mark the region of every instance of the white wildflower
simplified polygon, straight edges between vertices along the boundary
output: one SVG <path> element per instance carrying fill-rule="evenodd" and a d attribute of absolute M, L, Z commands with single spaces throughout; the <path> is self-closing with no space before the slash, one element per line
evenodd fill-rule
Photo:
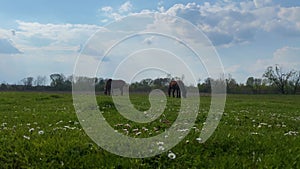
<path fill-rule="evenodd" d="M 156 143 L 158 144 L 156 145 L 164 145 L 164 142 L 160 141 Z"/>
<path fill-rule="evenodd" d="M 296 131 L 290 131 L 284 134 L 285 136 L 288 135 L 297 135 L 299 133 Z"/>
<path fill-rule="evenodd" d="M 45 131 L 42 130 L 38 131 L 39 136 L 40 135 L 43 135 L 45 133 L 43 132 Z"/>
<path fill-rule="evenodd" d="M 162 146 L 160 146 L 157 148 L 161 151 L 164 151 L 166 149 Z"/>
<path fill-rule="evenodd" d="M 63 122 L 62 120 L 61 120 L 56 123 L 57 124 L 59 124 Z"/>
<path fill-rule="evenodd" d="M 168 153 L 168 157 L 173 160 L 174 159 L 176 158 L 176 155 L 172 152 L 171 151 Z"/>
<path fill-rule="evenodd" d="M 64 126 L 64 128 L 72 130 L 76 129 L 76 127 Z"/>
<path fill-rule="evenodd" d="M 141 128 L 145 131 L 147 131 L 149 130 L 145 127 L 143 127 Z"/>
<path fill-rule="evenodd" d="M 33 132 L 35 129 L 34 128 L 30 128 L 29 131 L 29 132 Z"/>
<path fill-rule="evenodd" d="M 203 141 L 202 140 L 202 138 L 201 139 L 200 137 L 195 139 L 199 142 Z"/>
<path fill-rule="evenodd" d="M 252 132 L 249 134 L 254 135 L 259 135 L 259 133 L 257 132 Z"/>
<path fill-rule="evenodd" d="M 181 132 L 185 132 L 189 130 L 190 129 L 178 129 L 177 131 Z"/>
<path fill-rule="evenodd" d="M 140 129 L 137 128 L 132 130 L 134 132 L 136 132 Z"/>
<path fill-rule="evenodd" d="M 126 124 L 123 126 L 130 128 L 131 128 L 130 124 Z"/>
<path fill-rule="evenodd" d="M 30 140 L 30 137 L 25 135 L 23 135 L 23 138 L 29 140 Z"/>
<path fill-rule="evenodd" d="M 122 130 L 126 133 L 127 136 L 129 132 L 126 128 Z"/>
<path fill-rule="evenodd" d="M 124 125 L 120 123 L 113 126 L 117 127 L 122 126 Z"/>

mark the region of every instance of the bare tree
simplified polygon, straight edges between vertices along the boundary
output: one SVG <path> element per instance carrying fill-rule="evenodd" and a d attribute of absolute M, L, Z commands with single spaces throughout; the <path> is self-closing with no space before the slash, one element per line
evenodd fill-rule
<path fill-rule="evenodd" d="M 283 94 L 287 93 L 287 88 L 289 80 L 293 75 L 294 73 L 294 71 L 290 71 L 285 73 L 283 72 L 281 67 L 278 66 L 280 65 L 275 65 L 275 69 L 274 70 L 272 66 L 269 66 L 263 75 L 263 77 L 264 77 L 270 80 L 271 83 L 277 86 L 281 93 Z"/>
<path fill-rule="evenodd" d="M 292 88 L 293 95 L 294 94 L 296 94 L 297 90 L 298 86 L 299 88 L 300 82 L 300 71 L 294 71 L 293 75 L 292 76 L 290 82 L 289 80 L 289 84 Z"/>
<path fill-rule="evenodd" d="M 27 77 L 21 80 L 21 82 L 22 82 L 24 86 L 31 87 L 33 83 L 34 78 L 32 77 Z"/>
<path fill-rule="evenodd" d="M 37 76 L 34 82 L 35 85 L 38 86 L 45 86 L 46 84 L 46 78 L 47 80 L 46 76 L 42 76 L 40 75 L 38 76 Z"/>

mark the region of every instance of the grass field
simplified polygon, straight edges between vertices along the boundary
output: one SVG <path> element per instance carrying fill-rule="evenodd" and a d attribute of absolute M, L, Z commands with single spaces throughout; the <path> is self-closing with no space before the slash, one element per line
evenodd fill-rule
<path fill-rule="evenodd" d="M 95 144 L 85 133 L 81 127 L 74 111 L 71 94 L 43 93 L 17 92 L 0 92 L 0 168 L 281 168 L 300 168 L 300 95 L 228 95 L 224 114 L 216 131 L 205 143 L 198 143 L 198 138 L 210 105 L 210 97 L 201 97 L 200 111 L 195 125 L 188 135 L 176 146 L 170 150 L 177 156 L 172 160 L 169 151 L 151 158 L 135 159 L 120 157 L 104 150 Z M 179 101 L 178 99 L 170 98 L 163 116 L 147 126 L 131 122 L 120 116 L 117 112 L 110 97 L 104 96 L 97 96 L 100 109 L 109 123 L 117 130 L 132 137 L 150 137 L 163 131 L 176 119 Z M 137 94 L 131 96 L 131 100 L 137 109 L 145 110 L 150 106 L 146 95 Z"/>

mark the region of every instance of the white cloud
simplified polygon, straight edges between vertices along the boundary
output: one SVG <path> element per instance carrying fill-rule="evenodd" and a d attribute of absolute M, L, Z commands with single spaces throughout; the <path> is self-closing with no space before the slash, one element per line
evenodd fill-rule
<path fill-rule="evenodd" d="M 212 41 L 215 46 L 228 47 L 238 44 L 243 44 L 251 42 L 255 40 L 258 32 L 274 33 L 279 34 L 293 36 L 300 36 L 300 30 L 300 7 L 282 7 L 272 2 L 272 0 L 254 0 L 252 1 L 229 1 L 205 2 L 201 5 L 194 2 L 185 4 L 175 4 L 167 9 L 162 5 L 164 1 L 158 1 L 157 12 L 164 13 L 169 15 L 181 17 L 189 21 L 202 30 Z M 126 1 L 118 10 L 114 11 L 112 7 L 104 7 L 102 8 L 108 17 L 114 20 L 118 20 L 125 16 L 124 12 L 129 12 L 132 8 L 130 1 Z M 144 13 L 142 10 L 141 12 L 129 13 L 130 16 L 131 14 Z M 103 21 L 107 23 L 107 20 Z"/>
<path fill-rule="evenodd" d="M 268 33 L 273 32 L 285 35 L 300 35 L 300 20 L 298 16 L 300 15 L 300 7 L 295 7 L 285 8 L 278 5 L 273 5 L 272 0 L 255 0 L 257 1 L 237 2 L 233 1 L 212 3 L 206 2 L 202 5 L 194 3 L 180 4 L 176 4 L 165 10 L 165 13 L 174 16 L 178 16 L 183 18 L 198 26 L 202 30 L 204 31 L 216 46 L 229 46 L 241 43 L 247 43 L 254 40 L 258 31 L 264 31 Z"/>
<path fill-rule="evenodd" d="M 144 39 L 143 43 L 150 45 L 153 43 L 154 37 L 155 36 L 150 36 L 152 37 L 148 37 Z"/>
<path fill-rule="evenodd" d="M 69 24 L 43 24 L 35 22 L 29 22 L 17 21 L 18 27 L 18 33 L 14 36 L 16 44 L 26 52 L 26 50 L 46 50 L 51 49 L 59 51 L 60 50 L 76 50 L 75 48 L 82 44 L 94 33 L 102 27 L 94 25 Z"/>
<path fill-rule="evenodd" d="M 281 8 L 278 14 L 279 18 L 282 19 L 287 19 L 289 21 L 299 23 L 300 21 L 300 7 L 293 7 L 289 8 Z"/>
<path fill-rule="evenodd" d="M 253 0 L 255 6 L 258 8 L 265 7 L 263 6 L 270 5 L 272 2 L 272 0 Z"/>
<path fill-rule="evenodd" d="M 176 4 L 172 7 L 167 10 L 166 13 L 174 16 L 178 16 L 186 19 L 196 25 L 207 34 L 214 44 L 218 46 L 226 45 L 234 43 L 243 43 L 248 41 L 252 39 L 254 35 L 252 34 L 255 30 L 257 25 L 254 23 L 253 14 L 243 11 L 243 9 L 239 9 L 237 5 L 229 4 L 224 5 L 219 3 L 213 4 L 207 2 L 202 5 L 199 5 L 195 3 L 189 3 L 186 5 L 180 4 Z"/>
<path fill-rule="evenodd" d="M 106 7 L 102 7 L 101 10 L 101 11 L 106 12 L 112 12 L 113 10 L 114 9 L 110 6 L 104 6 Z"/>
<path fill-rule="evenodd" d="M 102 19 L 101 22 L 104 23 L 108 22 L 110 20 L 106 19 Z"/>
<path fill-rule="evenodd" d="M 258 76 L 261 76 L 268 66 L 273 66 L 277 64 L 283 68 L 285 70 L 292 70 L 292 69 L 296 70 L 300 70 L 300 57 L 299 52 L 300 54 L 300 48 L 298 47 L 291 47 L 287 46 L 278 49 L 273 53 L 273 57 L 269 59 L 258 59 L 253 66 L 246 68 L 250 74 Z"/>
<path fill-rule="evenodd" d="M 278 63 L 276 64 L 283 65 L 285 67 L 293 69 L 300 69 L 300 48 L 286 46 L 286 47 L 281 48 L 276 50 L 274 53 L 273 62 Z"/>
<path fill-rule="evenodd" d="M 63 73 L 66 75 L 71 75 L 73 71 L 75 61 L 79 53 L 78 48 L 87 41 L 90 36 L 97 31 L 103 31 L 102 27 L 94 25 L 74 24 L 43 24 L 36 22 L 31 22 L 17 21 L 16 33 L 13 37 L 11 30 L 0 29 L 0 72 L 1 80 L 5 80 L 9 83 L 15 83 L 22 78 L 29 76 L 45 75 L 47 76 L 54 72 Z M 13 53 L 16 54 L 21 52 L 20 51 L 24 52 L 20 55 L 9 55 Z"/>
<path fill-rule="evenodd" d="M 120 6 L 119 11 L 121 13 L 127 12 L 131 11 L 132 7 L 133 7 L 131 3 L 129 2 L 131 1 L 128 1 L 126 2 Z"/>
<path fill-rule="evenodd" d="M 103 15 L 108 18 L 111 19 L 116 20 L 114 21 L 119 20 L 124 17 L 123 14 L 123 13 L 128 12 L 131 10 L 132 6 L 130 2 L 128 2 L 130 1 L 126 2 L 122 5 L 120 7 L 116 12 L 111 6 L 107 6 L 103 7 L 99 10 L 101 13 L 101 15 Z M 106 19 L 102 19 L 101 22 L 104 23 L 108 22 L 109 20 L 105 18 Z"/>
<path fill-rule="evenodd" d="M 233 74 L 237 73 L 240 69 L 241 65 L 233 65 L 225 68 L 225 72 L 229 74 Z"/>
<path fill-rule="evenodd" d="M 214 45 L 226 47 L 233 45 L 248 43 L 256 39 L 256 32 L 274 34 L 290 35 L 297 38 L 300 34 L 300 7 L 282 7 L 279 5 L 274 5 L 271 0 L 263 0 L 245 1 L 241 2 L 228 0 L 214 3 L 205 2 L 202 6 L 196 3 L 179 4 L 175 4 L 168 9 L 163 6 L 161 1 L 158 2 L 158 7 L 155 12 L 159 12 L 181 17 L 189 21 L 202 30 L 212 41 Z M 96 25 L 68 24 L 43 24 L 36 22 L 31 22 L 17 21 L 17 26 L 16 31 L 0 29 L 0 39 L 12 39 L 12 46 L 23 52 L 22 57 L 27 58 L 21 61 L 27 60 L 27 66 L 20 65 L 20 70 L 25 67 L 34 67 L 35 65 L 29 62 L 33 60 L 38 61 L 36 64 L 40 64 L 41 70 L 51 64 L 51 71 L 61 70 L 67 72 L 67 69 L 71 71 L 71 64 L 77 54 L 79 47 L 97 30 L 102 28 Z M 230 73 L 235 73 L 241 70 L 247 71 L 256 76 L 261 76 L 267 65 L 273 65 L 278 63 L 287 67 L 295 68 L 299 69 L 299 57 L 300 49 L 293 47 L 283 47 L 274 52 L 273 58 L 269 59 L 260 59 L 252 66 L 248 69 L 236 63 L 226 69 Z M 113 8 L 110 6 L 106 6 L 99 9 L 106 18 L 102 18 L 101 22 L 105 23 L 111 20 L 118 20 L 127 15 L 133 15 L 139 13 L 149 13 L 154 11 L 148 10 L 131 13 L 133 7 L 129 0 L 119 7 Z M 165 21 L 156 22 L 148 27 L 149 31 L 174 32 L 188 36 L 187 39 L 193 39 L 194 32 L 190 30 L 177 30 L 176 24 L 171 28 L 163 26 Z M 95 50 L 101 45 L 111 45 L 111 42 L 106 41 L 89 48 L 85 48 L 87 54 L 98 55 L 104 51 Z M 156 45 L 157 40 L 152 37 L 148 37 L 140 40 L 141 45 Z M 1 64 L 2 69 L 12 64 Z M 106 38 L 109 40 L 116 36 L 122 36 L 118 34 Z M 140 26 L 145 26 L 143 21 L 139 21 Z M 37 68 L 31 71 L 35 71 L 39 72 Z M 63 65 L 68 65 L 66 70 Z M 55 65 L 60 62 L 60 66 Z"/>
<path fill-rule="evenodd" d="M 13 45 L 13 42 L 7 39 L 1 39 L 0 37 L 0 54 L 21 54 L 22 52 Z"/>

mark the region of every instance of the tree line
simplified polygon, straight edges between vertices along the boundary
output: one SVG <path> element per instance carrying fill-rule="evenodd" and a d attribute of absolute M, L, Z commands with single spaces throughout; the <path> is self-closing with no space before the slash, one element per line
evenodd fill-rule
<path fill-rule="evenodd" d="M 230 75 L 226 77 L 222 77 L 219 79 L 213 79 L 208 77 L 201 82 L 200 79 L 197 86 L 200 93 L 211 93 L 211 84 L 215 83 L 224 82 L 226 83 L 227 93 L 242 94 L 275 94 L 279 93 L 284 94 L 300 94 L 300 71 L 292 70 L 284 72 L 282 68 L 278 65 L 273 66 L 268 66 L 261 78 L 249 77 L 245 83 L 237 83 L 235 79 Z M 72 83 L 82 84 L 82 90 L 85 90 L 85 85 L 91 85 L 95 88 L 96 92 L 104 92 L 105 84 L 108 79 L 101 78 L 77 77 L 75 81 L 71 75 L 67 77 L 62 74 L 56 73 L 50 75 L 50 84 L 47 84 L 47 76 L 28 77 L 21 79 L 19 84 L 10 84 L 2 83 L 0 86 L 1 91 L 72 91 Z M 140 81 L 129 84 L 129 90 L 137 92 L 149 92 L 154 89 L 160 89 L 166 91 L 169 83 L 173 78 L 169 75 L 169 77 L 152 79 L 148 78 Z M 175 78 L 175 80 L 179 80 L 182 78 Z"/>

